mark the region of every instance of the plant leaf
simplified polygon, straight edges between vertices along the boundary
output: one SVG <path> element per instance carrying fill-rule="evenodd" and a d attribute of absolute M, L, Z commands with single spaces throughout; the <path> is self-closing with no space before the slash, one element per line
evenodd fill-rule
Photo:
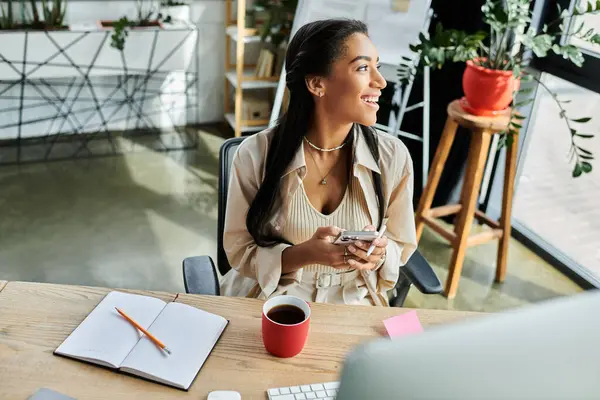
<path fill-rule="evenodd" d="M 518 102 L 515 104 L 515 107 L 521 107 L 532 103 L 535 100 L 532 98 L 528 99 Z"/>
<path fill-rule="evenodd" d="M 530 47 L 537 57 L 546 57 L 547 53 L 552 47 L 553 43 L 552 37 L 548 34 L 542 34 L 534 37 L 530 40 L 526 39 L 523 43 L 527 46 Z"/>
<path fill-rule="evenodd" d="M 527 94 L 532 92 L 535 90 L 532 88 L 527 88 L 525 89 L 521 89 L 517 92 L 521 95 L 522 94 Z"/>
<path fill-rule="evenodd" d="M 577 163 L 574 168 L 572 172 L 573 179 L 574 178 L 576 178 L 582 175 L 582 171 L 583 172 L 579 163 Z"/>
<path fill-rule="evenodd" d="M 575 119 L 571 119 L 571 121 L 579 123 L 585 123 L 591 120 L 593 118 L 588 117 L 584 117 L 584 118 Z"/>
<path fill-rule="evenodd" d="M 552 46 L 552 49 L 556 54 L 561 55 L 564 59 L 568 59 L 580 68 L 585 60 L 579 48 L 573 45 L 565 45 L 563 46 Z"/>
<path fill-rule="evenodd" d="M 579 155 L 580 158 L 587 160 L 594 160 L 594 157 L 592 156 L 587 155 L 583 154 Z"/>
<path fill-rule="evenodd" d="M 593 138 L 596 137 L 592 134 L 584 134 L 576 133 L 575 135 L 582 138 Z"/>
<path fill-rule="evenodd" d="M 533 80 L 533 77 L 531 75 L 527 74 L 522 74 L 521 77 L 521 81 L 524 82 L 529 82 Z"/>
<path fill-rule="evenodd" d="M 576 146 L 578 150 L 585 154 L 589 155 L 593 155 L 592 154 L 591 152 L 587 150 L 582 148 L 583 147 Z"/>
<path fill-rule="evenodd" d="M 592 171 L 592 165 L 588 162 L 583 161 L 582 163 L 581 161 L 581 169 L 584 173 L 588 173 Z"/>

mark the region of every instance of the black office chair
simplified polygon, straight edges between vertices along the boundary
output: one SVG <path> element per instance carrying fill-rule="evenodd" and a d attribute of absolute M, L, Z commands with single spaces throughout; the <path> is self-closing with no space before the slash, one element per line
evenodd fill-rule
<path fill-rule="evenodd" d="M 400 277 L 394 289 L 393 297 L 389 304 L 396 307 L 402 306 L 412 283 L 421 292 L 427 294 L 434 294 L 441 293 L 442 289 L 441 283 L 428 263 L 419 252 L 416 250 L 406 265 L 400 268 Z M 234 138 L 225 141 L 220 150 L 219 163 L 218 214 L 218 236 L 217 263 L 220 273 L 223 275 L 231 269 L 223 247 L 223 235 L 228 186 L 230 170 L 236 149 L 244 138 Z M 210 295 L 220 295 L 219 283 L 215 266 L 211 256 L 197 256 L 183 259 L 183 274 L 186 293 Z"/>

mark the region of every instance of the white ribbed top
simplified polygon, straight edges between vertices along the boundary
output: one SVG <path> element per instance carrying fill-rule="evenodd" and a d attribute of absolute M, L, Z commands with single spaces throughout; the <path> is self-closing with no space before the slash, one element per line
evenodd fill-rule
<path fill-rule="evenodd" d="M 340 204 L 331 214 L 325 215 L 314 208 L 309 199 L 302 183 L 297 189 L 290 203 L 289 212 L 285 226 L 282 233 L 284 238 L 292 244 L 298 244 L 310 239 L 319 227 L 330 226 L 336 226 L 346 230 L 361 230 L 367 225 L 372 224 L 368 211 L 368 207 L 357 178 L 353 176 L 353 182 L 347 188 L 344 196 Z M 341 272 L 352 269 L 336 269 L 326 265 L 314 264 L 303 267 L 305 271 L 316 272 Z"/>

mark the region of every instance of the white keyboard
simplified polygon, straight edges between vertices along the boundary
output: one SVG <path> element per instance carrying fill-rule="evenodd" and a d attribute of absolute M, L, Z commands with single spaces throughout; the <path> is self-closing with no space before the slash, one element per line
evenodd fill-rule
<path fill-rule="evenodd" d="M 339 382 L 330 382 L 324 383 L 297 386 L 285 387 L 269 389 L 267 392 L 270 400 L 305 400 L 309 399 L 330 400 L 334 400 L 337 395 L 339 386 Z"/>

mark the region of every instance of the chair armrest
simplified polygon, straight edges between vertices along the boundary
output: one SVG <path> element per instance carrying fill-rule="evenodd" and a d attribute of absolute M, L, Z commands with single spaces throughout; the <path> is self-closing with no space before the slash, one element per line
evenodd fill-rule
<path fill-rule="evenodd" d="M 220 289 L 219 282 L 214 263 L 211 257 L 207 256 L 186 257 L 183 261 L 183 272 L 184 284 L 186 293 L 206 295 L 220 295 Z"/>
<path fill-rule="evenodd" d="M 419 291 L 425 294 L 437 294 L 442 292 L 442 286 L 440 281 L 433 270 L 431 266 L 418 250 L 416 250 L 408 261 L 405 266 L 401 267 L 400 270 Z"/>

